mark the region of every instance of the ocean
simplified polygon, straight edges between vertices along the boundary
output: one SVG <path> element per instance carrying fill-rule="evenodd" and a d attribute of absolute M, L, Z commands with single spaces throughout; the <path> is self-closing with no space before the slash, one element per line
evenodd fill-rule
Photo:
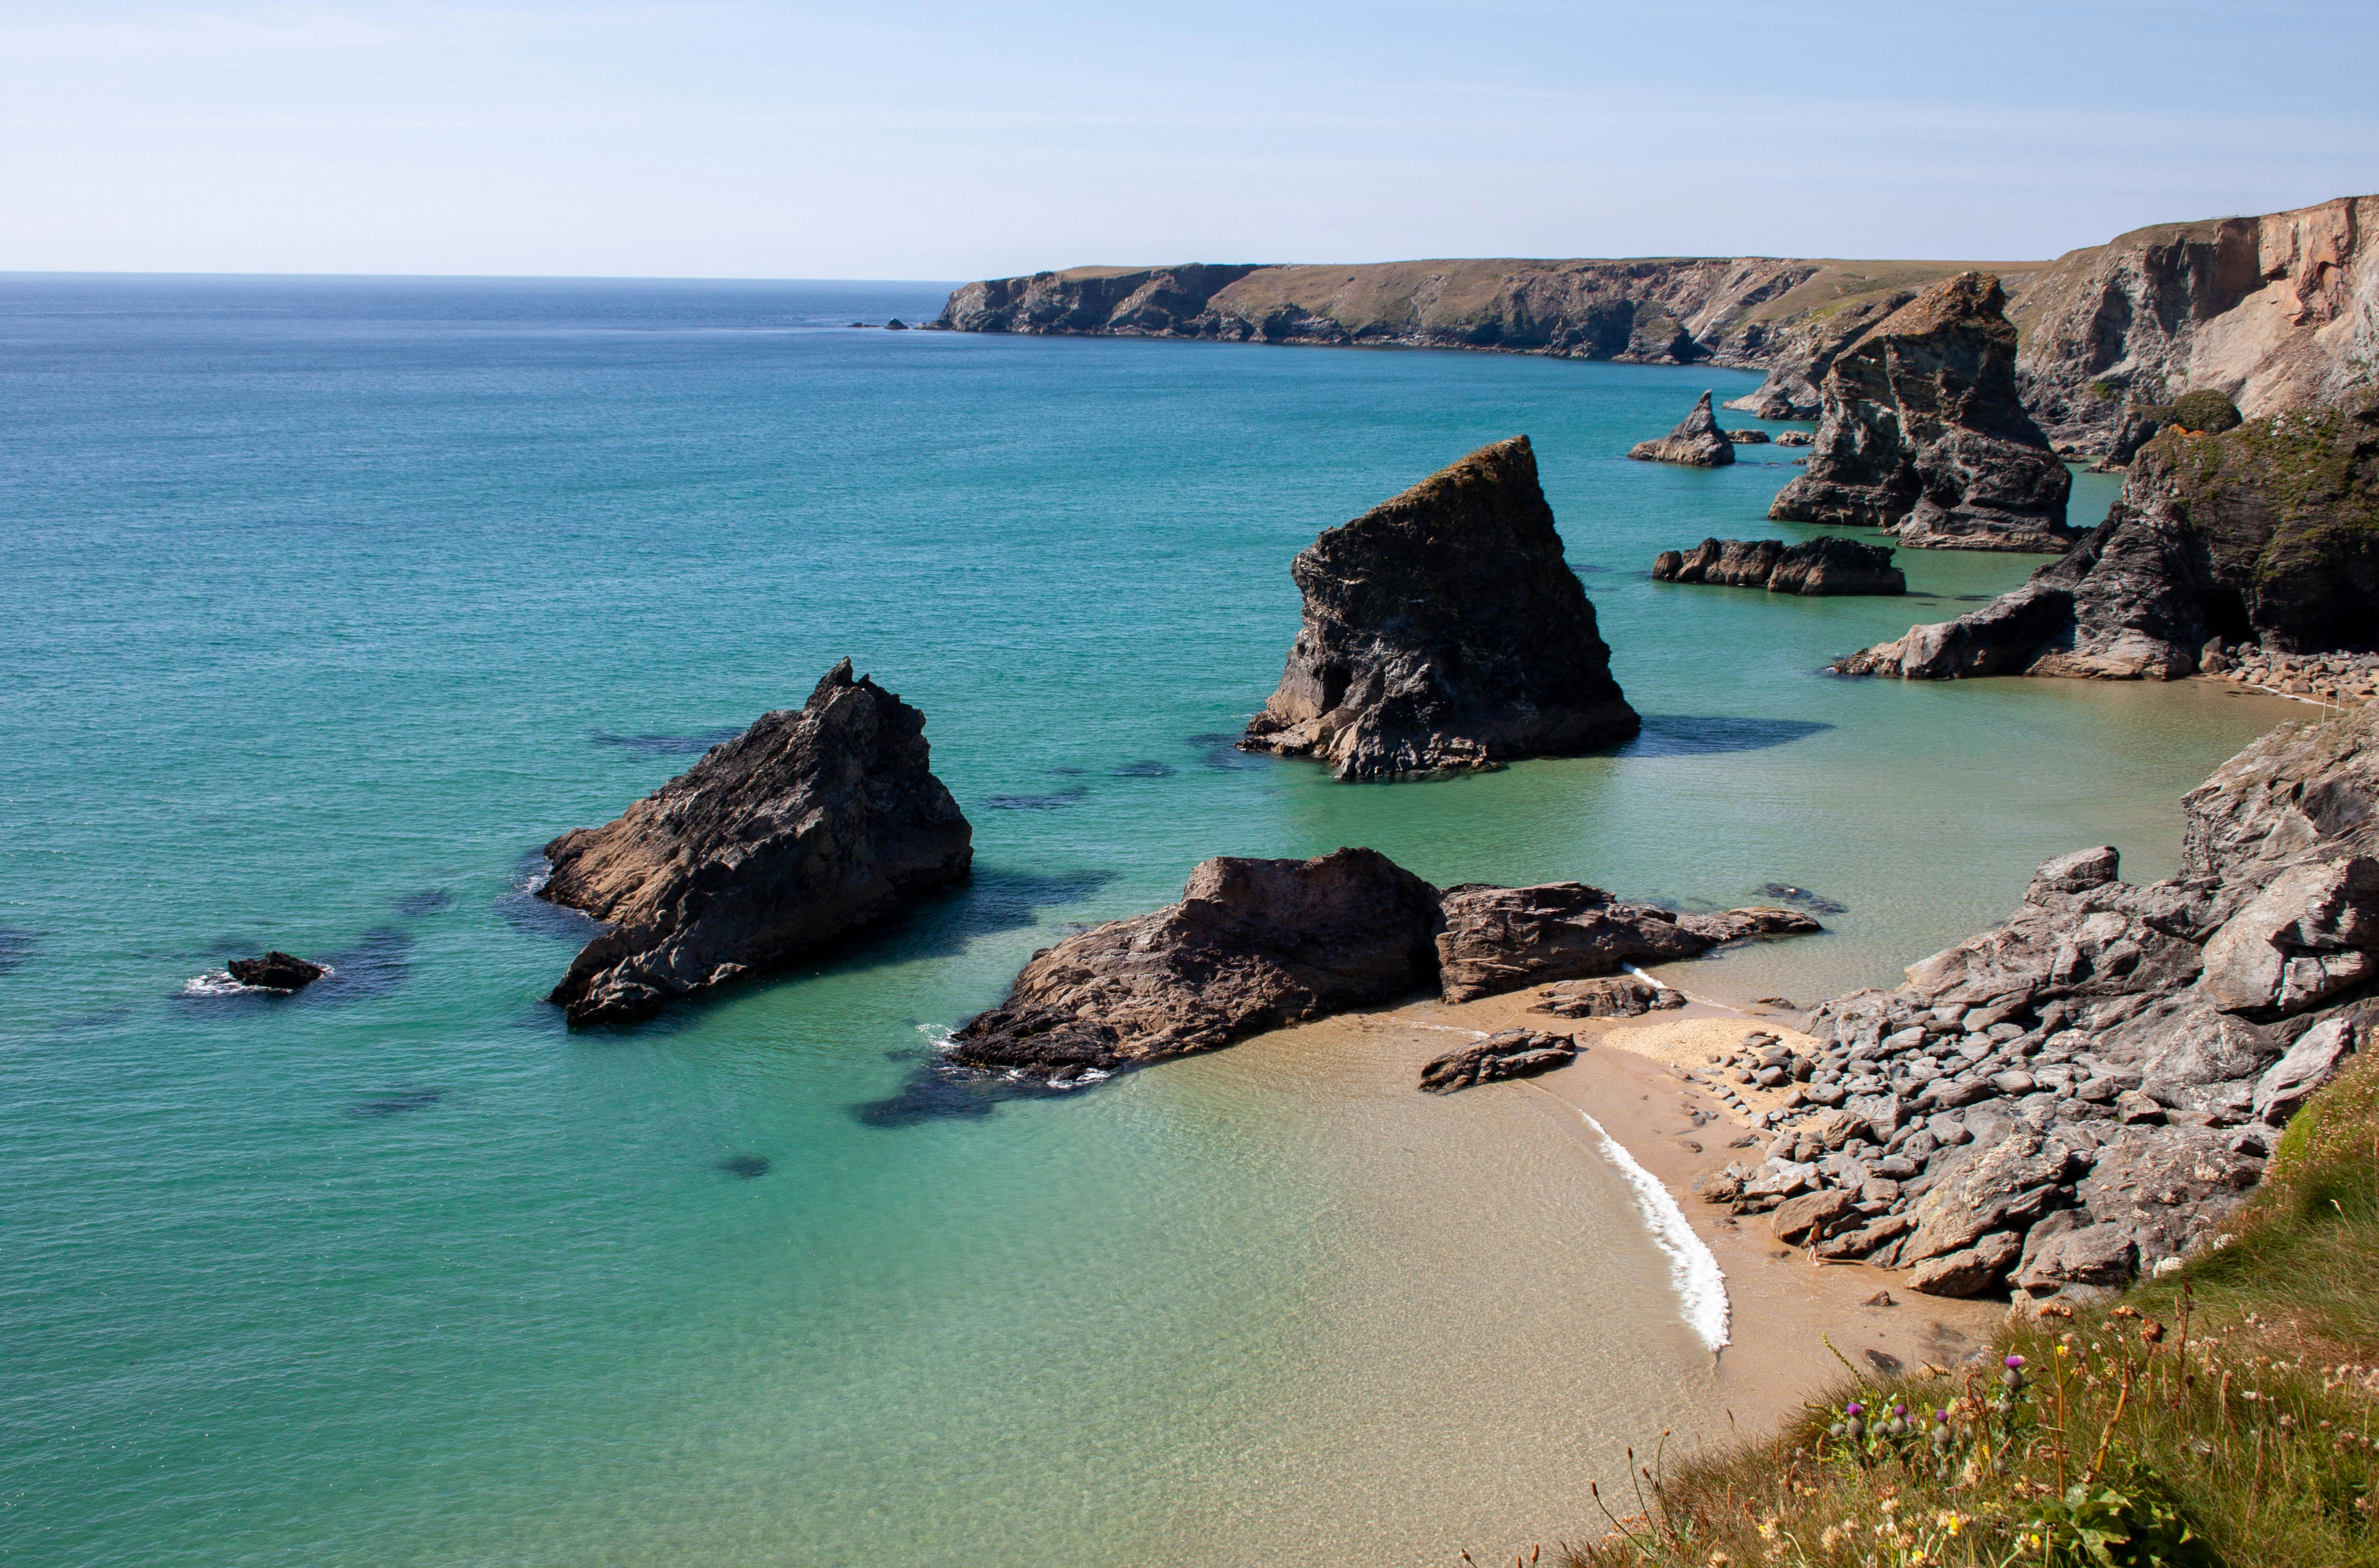
<path fill-rule="evenodd" d="M 932 1045 L 1064 932 L 1168 901 L 1199 859 L 1372 845 L 1434 882 L 1578 879 L 1690 907 L 1733 906 L 1787 882 L 1842 906 L 1824 936 L 1745 948 L 1668 972 L 1702 995 L 1816 998 L 1870 983 L 1998 918 L 2044 856 L 2112 841 L 2135 878 L 2173 866 L 2182 792 L 2286 708 L 2205 684 L 1841 681 L 1824 661 L 2014 585 L 2037 558 L 1906 551 L 1907 599 L 1805 599 L 1649 581 L 1658 549 L 1803 530 L 1763 521 L 1793 450 L 1756 445 L 1716 472 L 1627 463 L 1626 448 L 1756 374 L 1496 356 L 852 331 L 851 320 L 931 320 L 947 284 L 0 276 L 0 1191 L 10 1263 L 0 1282 L 0 1562 L 36 1565 L 1434 1562 L 1593 1529 L 1583 1483 L 1629 1443 L 1708 1408 L 1710 1371 L 1624 1170 L 1504 1089 L 1424 1098 L 1347 1050 L 1261 1043 L 1049 1099 L 915 1096 Z M 570 1034 L 542 1000 L 587 928 L 528 896 L 549 837 L 606 820 L 766 710 L 797 705 L 841 656 L 924 711 L 936 769 L 975 824 L 976 879 L 882 942 L 630 1029 Z M 1228 744 L 1276 681 L 1299 614 L 1287 561 L 1307 541 L 1484 442 L 1524 431 L 1645 735 L 1617 752 L 1441 782 L 1353 786 Z M 269 946 L 326 959 L 335 974 L 293 999 L 223 993 L 208 976 Z M 2076 520 L 2101 515 L 2114 481 L 2081 476 Z"/>

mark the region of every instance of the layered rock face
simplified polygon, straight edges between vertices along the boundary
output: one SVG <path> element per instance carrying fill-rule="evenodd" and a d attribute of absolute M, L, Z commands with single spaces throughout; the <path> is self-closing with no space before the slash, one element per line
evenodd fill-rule
<path fill-rule="evenodd" d="M 1811 386 L 1823 372 L 1817 346 L 1838 334 L 1837 317 L 1869 321 L 1878 297 L 1900 299 L 1965 264 L 1933 262 L 1847 262 L 1747 257 L 1606 260 L 1431 260 L 1334 266 L 1190 265 L 1131 269 L 1082 268 L 969 283 L 955 291 L 936 326 L 963 331 L 1179 337 L 1310 344 L 1363 344 L 1500 351 L 1628 362 L 1793 366 L 1797 384 Z M 1805 413 L 1769 416 L 1815 417 L 1814 390 Z"/>
<path fill-rule="evenodd" d="M 1838 660 L 1837 672 L 1934 679 L 2004 673 L 2169 680 L 2196 672 L 2209 640 L 2259 640 L 2264 648 L 2285 655 L 2379 642 L 2379 395 L 2365 393 L 2350 407 L 2276 416 L 2216 435 L 2161 434 L 2137 455 L 2109 519 L 2064 558 L 2039 570 L 2023 587 L 1952 621 L 1914 627 L 1905 636 Z"/>
<path fill-rule="evenodd" d="M 1828 535 L 1789 546 L 1780 539 L 1737 540 L 1706 539 L 1691 551 L 1665 551 L 1656 558 L 1651 573 L 1656 581 L 1755 587 L 1805 596 L 1858 595 L 1897 595 L 1905 593 L 1904 573 L 1890 564 L 1893 550 Z"/>
<path fill-rule="evenodd" d="M 1735 461 L 1733 441 L 1717 426 L 1711 404 L 1712 394 L 1706 390 L 1688 415 L 1664 437 L 1636 443 L 1628 453 L 1630 459 L 1709 467 L 1731 464 Z"/>
<path fill-rule="evenodd" d="M 2126 460 L 2122 443 L 2127 416 L 2139 405 L 2159 404 L 2194 387 L 2225 392 L 2250 417 L 2337 401 L 2363 380 L 2361 368 L 2379 358 L 2379 199 L 2365 195 L 2269 215 L 2153 226 L 2063 257 L 2023 293 L 2011 315 L 2024 336 L 2016 369 L 2026 405 L 2059 447 Z"/>
<path fill-rule="evenodd" d="M 1256 1032 L 1405 996 L 1434 984 L 1438 890 L 1369 849 L 1346 849 L 1305 862 L 1224 857 L 1203 862 L 1193 871 L 1180 901 L 1147 915 L 1101 925 L 1036 954 L 1019 974 L 1004 1004 L 970 1020 L 952 1039 L 948 1059 L 963 1067 L 1020 1068 L 1057 1082 L 1223 1045 Z"/>
<path fill-rule="evenodd" d="M 1917 1290 L 1967 1296 L 2011 1285 L 2036 1296 L 2114 1284 L 2204 1242 L 2259 1176 L 2278 1128 L 2348 1053 L 2372 1044 L 2379 1019 L 2379 716 L 2371 711 L 2277 730 L 2243 751 L 2185 799 L 2188 830 L 2180 874 L 2144 887 L 2120 882 L 2113 848 L 2082 850 L 2044 863 L 2009 923 L 1910 967 L 1902 988 L 1854 993 L 1818 1007 L 1810 1028 L 1821 1050 L 1793 1070 L 1805 1083 L 1800 1110 L 1781 1115 L 1764 1165 L 1730 1168 L 1707 1195 L 1778 1216 L 1821 1255 L 1913 1267 Z"/>
<path fill-rule="evenodd" d="M 1871 527 L 1895 532 L 1904 546 L 2020 550 L 2062 550 L 2073 537 L 2064 524 L 2071 476 L 2018 403 L 2013 375 L 2016 332 L 2004 316 L 2004 291 L 1995 276 L 1969 271 L 1934 285 L 1883 320 L 1834 360 L 1823 385 L 1823 410 L 1805 473 L 1784 487 L 1769 508 L 1772 519 Z"/>
<path fill-rule="evenodd" d="M 1550 981 L 1617 974 L 1625 965 L 1668 961 L 1699 955 L 1715 947 L 1749 936 L 1807 934 L 1821 929 L 1816 921 L 1793 910 L 1747 909 L 1709 915 L 1679 914 L 1652 905 L 1624 902 L 1606 890 L 1576 882 L 1523 887 L 1467 887 L 1451 889 L 1443 896 L 1442 926 L 1435 936 L 1439 983 L 1445 1001 L 1461 1002 Z"/>
<path fill-rule="evenodd" d="M 1371 850 L 1345 849 L 1310 861 L 1213 859 L 1193 871 L 1181 901 L 1144 916 L 1105 923 L 1036 954 L 1019 974 L 1004 1004 L 973 1019 L 954 1035 L 946 1058 L 956 1067 L 1020 1070 L 1057 1084 L 1226 1044 L 1256 1032 L 1433 990 L 1454 1002 L 1546 981 L 1615 975 L 1626 963 L 1692 957 L 1727 942 L 1819 929 L 1797 911 L 1759 908 L 1697 916 L 1620 901 L 1605 891 L 1576 883 L 1518 888 L 1465 886 L 1442 893 Z M 1603 999 L 1612 1012 L 1630 1010 L 1631 987 Z M 1474 1064 L 1465 1082 L 1510 1074 Z"/>
<path fill-rule="evenodd" d="M 610 928 L 585 947 L 550 996 L 575 1026 L 645 1018 L 673 999 L 749 972 L 792 961 L 854 933 L 895 920 L 917 896 L 964 882 L 972 866 L 971 828 L 951 794 L 930 771 L 923 715 L 853 670 L 846 658 L 822 680 L 803 709 L 773 711 L 605 826 L 567 832 L 545 847 L 553 870 L 538 896 L 607 922 Z"/>
<path fill-rule="evenodd" d="M 1871 328 L 1916 297 L 1914 289 L 1896 288 L 1852 301 L 1824 314 L 1814 314 L 1780 328 L 1769 340 L 1768 375 L 1761 386 L 1745 396 L 1728 401 L 1724 406 L 1771 419 L 1818 419 L 1823 413 L 1822 385 L 1835 360 Z"/>
<path fill-rule="evenodd" d="M 1609 672 L 1610 651 L 1598 633 L 1594 609 L 1567 565 L 1526 436 L 1485 447 L 1350 523 L 1327 530 L 1291 563 L 1304 603 L 1303 626 L 1290 651 L 1282 681 L 1240 742 L 1245 748 L 1325 761 L 1341 779 L 1379 778 L 1496 766 L 1512 758 L 1575 754 L 1633 737 L 1641 724 Z"/>

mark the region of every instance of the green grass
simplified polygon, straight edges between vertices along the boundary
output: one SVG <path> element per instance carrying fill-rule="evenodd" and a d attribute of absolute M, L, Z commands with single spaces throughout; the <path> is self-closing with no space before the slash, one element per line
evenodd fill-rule
<path fill-rule="evenodd" d="M 2379 1568 L 2379 1060 L 2358 1058 L 2292 1122 L 2230 1240 L 2115 1303 L 2007 1328 L 1982 1366 L 1879 1381 L 1853 1373 L 1773 1440 L 1669 1464 L 1636 1454 L 1636 1475 L 1598 1482 L 1591 1503 L 1607 1536 L 1552 1554 L 1572 1568 L 1650 1564 L 1711 1565 L 2226 1564 L 2232 1568 Z M 1904 1407 L 1908 1433 L 1875 1424 Z M 2002 1366 L 2009 1355 L 2024 1358 L 2013 1388 Z M 1852 1403 L 1865 1407 L 1855 1430 L 1847 1422 Z"/>

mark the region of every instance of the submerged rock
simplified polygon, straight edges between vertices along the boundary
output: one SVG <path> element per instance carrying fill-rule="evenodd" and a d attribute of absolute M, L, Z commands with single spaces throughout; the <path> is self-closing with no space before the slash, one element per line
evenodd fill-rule
<path fill-rule="evenodd" d="M 1927 625 L 1836 662 L 1837 672 L 1933 679 L 2005 673 L 2122 679 L 2173 679 L 2197 672 L 2210 640 L 2251 635 L 2279 650 L 2329 649 L 2379 639 L 2379 397 L 2368 394 L 2347 407 L 2256 420 L 2224 434 L 2192 437 L 2168 430 L 2138 453 L 2107 520 L 2063 559 L 2039 569 L 2023 586 L 1953 621 Z"/>
<path fill-rule="evenodd" d="M 1789 545 L 1781 539 L 1742 540 L 1706 539 L 1691 551 L 1663 551 L 1656 560 L 1651 573 L 1655 580 L 1756 587 L 1805 596 L 1863 595 L 1898 595 L 1905 592 L 1904 573 L 1890 565 L 1893 550 L 1832 535 Z"/>
<path fill-rule="evenodd" d="M 2205 1243 L 2261 1175 L 2275 1128 L 2354 1051 L 2379 1042 L 2379 709 L 2282 729 L 2252 744 L 2186 798 L 2187 833 L 2180 875 L 2144 887 L 2122 882 L 2111 846 L 2079 850 L 2044 862 L 2006 923 L 1910 966 L 1901 988 L 1854 993 L 1818 1007 L 1807 1027 L 1819 1044 L 1803 1098 L 1833 1108 L 1776 1116 L 1769 1163 L 1712 1189 L 1746 1211 L 1805 1189 L 1856 1194 L 1871 1263 L 1914 1266 L 1914 1288 L 1935 1295 L 1979 1295 L 2012 1285 L 2035 1296 L 2107 1285 Z M 1834 1237 L 1818 1246 L 1828 1255 L 1859 1244 Z"/>
<path fill-rule="evenodd" d="M 650 1015 L 673 998 L 812 954 L 844 937 L 899 918 L 917 896 L 965 882 L 972 863 L 972 829 L 950 793 L 930 771 L 924 716 L 864 677 L 855 679 L 846 658 L 821 681 L 803 709 L 773 711 L 604 827 L 570 831 L 545 847 L 553 870 L 538 896 L 607 922 L 610 928 L 585 947 L 550 996 L 574 1025 L 632 1020 Z"/>
<path fill-rule="evenodd" d="M 1636 974 L 1624 973 L 1606 977 L 1564 983 L 1545 988 L 1527 1010 L 1569 1019 L 1640 1016 L 1650 1011 L 1682 1008 L 1686 1000 L 1683 993 Z"/>
<path fill-rule="evenodd" d="M 1705 392 L 1686 416 L 1664 437 L 1637 443 L 1628 452 L 1630 459 L 1700 466 L 1721 466 L 1735 462 L 1733 440 L 1717 427 L 1711 404 L 1711 392 Z"/>
<path fill-rule="evenodd" d="M 1524 435 L 1481 449 L 1352 522 L 1327 530 L 1291 564 L 1305 612 L 1278 688 L 1249 725 L 1243 747 L 1326 762 L 1341 780 L 1381 778 L 1496 766 L 1512 758 L 1576 754 L 1633 737 L 1641 723 L 1610 674 L 1610 651 L 1598 633 L 1594 609 L 1563 557 L 1563 545 L 1539 484 L 1534 455 Z"/>
<path fill-rule="evenodd" d="M 1579 1052 L 1573 1036 L 1521 1029 L 1496 1031 L 1478 1043 L 1434 1058 L 1421 1068 L 1419 1086 L 1424 1092 L 1447 1093 L 1487 1082 L 1538 1075 L 1573 1062 Z"/>
<path fill-rule="evenodd" d="M 332 971 L 326 966 L 309 961 L 275 949 L 258 959 L 232 959 L 225 964 L 228 974 L 241 985 L 287 994 L 299 990 Z"/>
<path fill-rule="evenodd" d="M 1969 271 L 1933 286 L 1884 320 L 1833 361 L 1823 384 L 1823 408 L 1807 470 L 1782 488 L 1769 509 L 1771 519 L 1894 530 L 1903 547 L 2062 551 L 2074 537 L 2065 520 L 2071 476 L 2018 401 L 2013 371 L 2017 332 L 2004 316 L 2005 296 L 1996 276 Z"/>
<path fill-rule="evenodd" d="M 1230 1043 L 1250 1034 L 1403 996 L 1434 984 L 1438 891 L 1372 850 L 1344 849 L 1306 862 L 1222 857 L 1202 862 L 1191 874 L 1180 901 L 1149 914 L 1098 926 L 1035 954 L 1014 981 L 1006 1002 L 969 1021 L 952 1038 L 948 1059 L 966 1067 L 1021 1068 L 1054 1080 L 1145 1063 Z"/>

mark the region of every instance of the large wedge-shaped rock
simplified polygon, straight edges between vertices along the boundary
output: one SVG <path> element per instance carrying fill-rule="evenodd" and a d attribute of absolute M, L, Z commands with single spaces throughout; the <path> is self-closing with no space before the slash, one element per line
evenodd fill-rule
<path fill-rule="evenodd" d="M 848 658 L 825 676 L 803 708 L 771 712 L 605 826 L 567 832 L 545 847 L 553 869 L 539 896 L 605 921 L 610 928 L 586 945 L 550 995 L 574 1025 L 631 1020 L 649 1015 L 675 997 L 811 954 L 852 934 L 899 918 L 917 896 L 964 882 L 971 868 L 971 827 L 949 792 L 931 772 L 923 715 L 866 678 L 854 679 Z"/>
<path fill-rule="evenodd" d="M 1769 513 L 1773 519 L 1875 527 L 1897 532 L 1902 546 L 2037 551 L 2063 550 L 2074 537 L 2065 525 L 2071 476 L 2018 400 L 2013 371 L 2017 332 L 2004 316 L 2005 296 L 1996 276 L 1969 271 L 1932 286 L 1877 325 L 1830 364 L 1822 387 L 1822 410 L 1806 472 L 1781 490 Z"/>
<path fill-rule="evenodd" d="M 1686 416 L 1664 437 L 1636 443 L 1628 454 L 1632 459 L 1708 467 L 1725 465 L 1736 462 L 1733 442 L 1719 429 L 1712 408 L 1712 393 L 1706 391 Z"/>
<path fill-rule="evenodd" d="M 1371 849 L 1344 849 L 1309 861 L 1216 858 L 1194 868 L 1180 901 L 1149 914 L 1103 924 L 1035 954 L 1016 978 L 1007 1000 L 958 1030 L 948 1055 L 960 1067 L 1016 1068 L 1057 1081 L 1220 1046 L 1262 1031 L 1394 999 L 1434 985 L 1438 891 Z"/>
<path fill-rule="evenodd" d="M 2207 940 L 2200 991 L 2216 1008 L 2256 1016 L 2282 1017 L 2301 1012 L 2379 972 L 2379 859 L 2360 855 L 2298 864 L 2281 873 Z"/>
<path fill-rule="evenodd" d="M 1599 635 L 1594 609 L 1569 567 L 1526 437 L 1517 437 L 1482 449 L 1348 524 L 1327 530 L 1291 563 L 1305 613 L 1278 688 L 1249 726 L 1243 747 L 1326 762 L 1340 779 L 1383 778 L 1495 766 L 1518 756 L 1574 754 L 1633 737 L 1641 724 L 1610 674 L 1610 651 Z"/>

